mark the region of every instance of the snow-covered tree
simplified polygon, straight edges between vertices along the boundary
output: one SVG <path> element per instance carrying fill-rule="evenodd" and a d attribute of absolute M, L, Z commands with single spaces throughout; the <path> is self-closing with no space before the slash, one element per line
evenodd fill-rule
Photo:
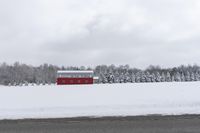
<path fill-rule="evenodd" d="M 124 81 L 125 83 L 130 82 L 131 82 L 131 78 L 128 72 L 128 70 L 124 75 Z"/>
<path fill-rule="evenodd" d="M 137 83 L 141 82 L 141 76 L 140 72 L 137 72 L 135 76 L 135 80 Z"/>
<path fill-rule="evenodd" d="M 131 82 L 133 83 L 137 82 L 135 81 L 136 77 L 135 79 L 135 75 L 136 74 L 132 73 L 131 78 Z"/>
<path fill-rule="evenodd" d="M 200 80 L 200 76 L 198 72 L 196 72 L 194 76 L 195 76 L 195 81 L 199 81 Z"/>
<path fill-rule="evenodd" d="M 161 77 L 159 72 L 156 72 L 155 79 L 156 82 L 161 82 Z"/>
<path fill-rule="evenodd" d="M 185 76 L 182 72 L 181 74 L 181 81 L 184 82 L 185 80 Z"/>
<path fill-rule="evenodd" d="M 114 83 L 114 76 L 111 72 L 106 75 L 107 81 L 109 83 Z"/>
<path fill-rule="evenodd" d="M 191 81 L 190 75 L 189 71 L 187 71 L 185 77 L 185 81 Z"/>
<path fill-rule="evenodd" d="M 147 71 L 145 75 L 146 75 L 146 82 L 151 82 L 151 76 L 149 72 Z"/>
<path fill-rule="evenodd" d="M 166 80 L 164 72 L 162 72 L 161 77 L 161 82 L 165 82 Z"/>
<path fill-rule="evenodd" d="M 121 73 L 119 77 L 120 84 L 121 83 L 125 83 L 125 77 L 123 73 Z"/>
<path fill-rule="evenodd" d="M 119 73 L 117 70 L 114 74 L 114 83 L 119 83 L 120 82 Z"/>
<path fill-rule="evenodd" d="M 181 80 L 181 74 L 178 72 L 176 72 L 174 76 L 174 80 L 177 82 L 180 82 Z"/>
<path fill-rule="evenodd" d="M 190 81 L 195 81 L 195 75 L 192 71 L 191 73 L 190 77 Z"/>
<path fill-rule="evenodd" d="M 156 82 L 156 77 L 154 73 L 152 73 L 151 76 L 151 82 Z"/>
<path fill-rule="evenodd" d="M 167 72 L 166 76 L 166 80 L 167 82 L 171 82 L 171 76 L 169 72 Z"/>
<path fill-rule="evenodd" d="M 140 75 L 140 81 L 142 82 L 146 82 L 146 76 L 144 72 L 141 72 Z"/>

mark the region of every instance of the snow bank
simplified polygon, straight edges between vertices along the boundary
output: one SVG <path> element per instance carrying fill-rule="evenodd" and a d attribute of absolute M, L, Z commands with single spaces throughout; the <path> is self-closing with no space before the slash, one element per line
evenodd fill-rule
<path fill-rule="evenodd" d="M 161 114 L 165 115 L 192 114 L 200 114 L 200 82 L 194 82 L 180 83 L 174 82 L 172 83 L 149 83 L 127 84 L 107 84 L 85 85 L 78 85 L 56 86 L 55 85 L 49 86 L 36 86 L 10 87 L 0 86 L 0 119 L 12 119 L 35 118 L 51 118 L 74 117 L 87 116 L 91 117 L 112 116 L 133 116 L 140 115 Z"/>

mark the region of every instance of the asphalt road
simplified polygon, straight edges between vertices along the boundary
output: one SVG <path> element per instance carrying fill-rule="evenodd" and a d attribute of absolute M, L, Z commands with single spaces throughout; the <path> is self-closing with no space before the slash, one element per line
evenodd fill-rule
<path fill-rule="evenodd" d="M 200 133 L 200 115 L 185 115 L 183 116 L 151 116 L 143 117 L 145 116 L 133 117 L 114 117 L 96 118 L 90 119 L 92 118 L 76 118 L 56 119 L 51 119 L 29 120 L 16 120 L 12 121 L 10 120 L 6 120 L 0 121 L 0 133 Z"/>

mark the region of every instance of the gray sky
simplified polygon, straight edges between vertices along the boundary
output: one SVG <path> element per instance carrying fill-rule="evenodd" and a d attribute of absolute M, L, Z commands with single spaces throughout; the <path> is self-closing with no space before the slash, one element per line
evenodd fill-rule
<path fill-rule="evenodd" d="M 16 61 L 29 64 L 38 65 L 44 63 L 48 63 L 60 65 L 94 66 L 100 64 L 128 64 L 135 67 L 144 68 L 151 64 L 166 67 L 177 66 L 183 64 L 200 64 L 200 0 L 16 0 L 0 0 L 0 62 L 4 62 L 12 63 Z"/>

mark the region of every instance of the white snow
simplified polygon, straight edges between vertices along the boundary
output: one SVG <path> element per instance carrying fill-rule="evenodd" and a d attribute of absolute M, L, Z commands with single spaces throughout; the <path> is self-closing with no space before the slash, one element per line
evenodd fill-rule
<path fill-rule="evenodd" d="M 128 116 L 145 115 L 156 114 L 169 115 L 192 114 L 200 114 L 200 82 L 190 82 L 180 83 L 174 82 L 172 83 L 153 83 L 121 84 L 106 84 L 84 85 L 74 85 L 58 86 L 54 85 L 48 86 L 32 86 L 12 87 L 0 86 L 0 119 L 12 119 L 35 118 L 51 118 L 74 117 L 88 116 L 89 117 L 116 116 Z"/>
<path fill-rule="evenodd" d="M 73 70 L 74 71 L 68 70 L 60 70 L 56 72 L 60 74 L 61 73 L 65 73 L 63 74 L 68 73 L 95 73 L 93 71 L 87 70 L 75 70 L 77 71 Z"/>

